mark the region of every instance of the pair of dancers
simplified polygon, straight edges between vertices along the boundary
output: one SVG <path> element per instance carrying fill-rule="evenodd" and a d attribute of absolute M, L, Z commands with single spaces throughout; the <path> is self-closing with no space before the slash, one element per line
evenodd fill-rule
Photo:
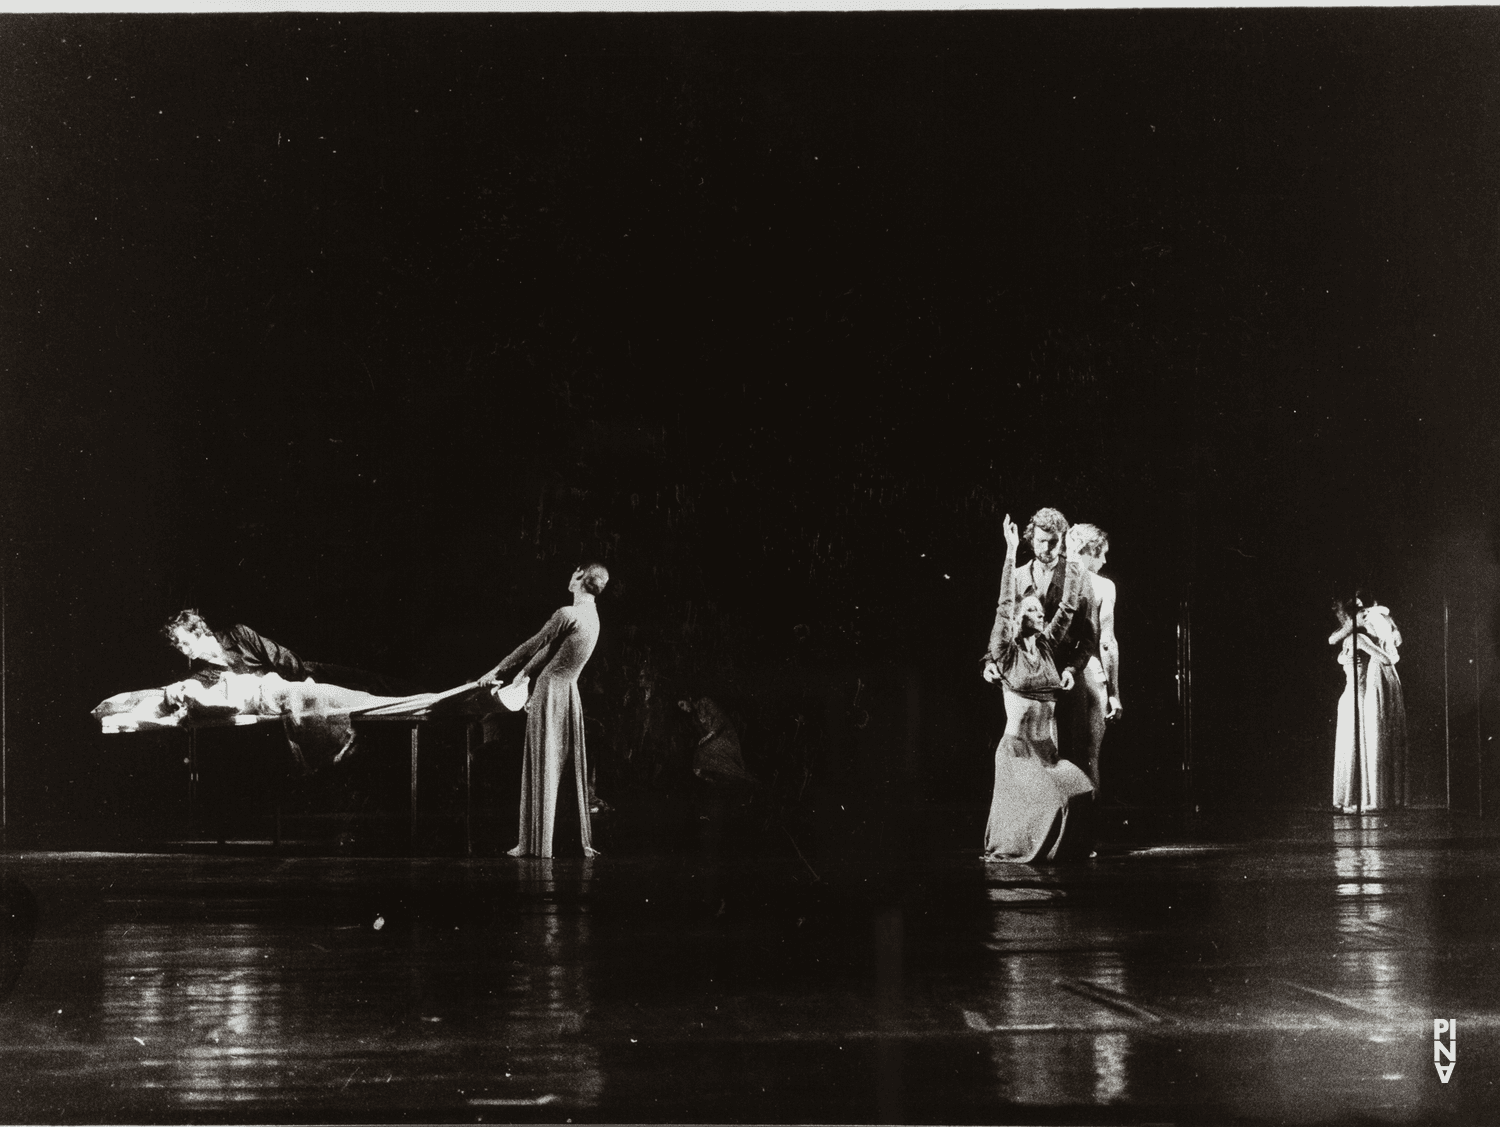
<path fill-rule="evenodd" d="M 1396 667 L 1403 638 L 1388 609 L 1378 603 L 1367 606 L 1358 594 L 1353 600 L 1336 600 L 1332 607 L 1341 625 L 1329 638 L 1329 644 L 1339 646 L 1338 660 L 1346 669 L 1346 686 L 1338 704 L 1332 801 L 1336 811 L 1355 813 L 1404 806 L 1408 802 L 1406 773 L 1407 727 L 1402 687 Z M 1355 752 L 1356 726 L 1359 738 L 1358 756 Z M 1360 712 L 1357 726 L 1355 719 L 1356 706 Z"/>
<path fill-rule="evenodd" d="M 1113 623 L 1115 592 L 1113 583 L 1097 575 L 1108 549 L 1107 536 L 1093 525 L 1069 526 L 1058 511 L 1044 508 L 1033 517 L 1026 530 L 1035 558 L 1024 568 L 1017 568 L 1016 557 L 1021 538 L 1008 513 L 1003 524 L 1007 547 L 1000 596 L 984 668 L 984 679 L 1004 685 L 1007 727 L 996 752 L 995 782 L 985 840 L 985 858 L 993 860 L 1051 860 L 1088 850 L 1086 835 L 1070 831 L 1082 804 L 1098 792 L 1099 752 L 1106 722 L 1122 714 L 1118 685 L 1119 654 Z M 1087 775 L 1075 762 L 1059 758 L 1059 702 L 1064 706 L 1064 751 L 1089 767 Z M 1059 553 L 1066 540 L 1066 557 Z"/>
<path fill-rule="evenodd" d="M 301 660 L 291 651 L 241 624 L 223 632 L 213 632 L 196 612 L 186 610 L 167 623 L 163 634 L 191 660 L 190 677 L 161 691 L 164 708 L 190 707 L 201 715 L 243 713 L 284 716 L 293 754 L 310 770 L 324 760 L 340 761 L 355 747 L 348 711 L 380 702 L 376 694 L 392 697 L 409 695 L 390 680 L 368 672 Z M 521 690 L 527 712 L 518 841 L 509 855 L 552 857 L 555 813 L 562 772 L 571 759 L 578 791 L 582 846 L 586 856 L 593 856 L 587 792 L 587 767 L 582 707 L 576 681 L 597 645 L 600 625 L 595 601 L 610 579 L 603 564 L 589 563 L 575 569 L 568 583 L 573 604 L 559 608 L 536 634 L 520 645 L 475 682 L 498 691 L 511 670 L 519 670 L 510 686 Z M 313 757 L 314 744 L 327 753 Z"/>

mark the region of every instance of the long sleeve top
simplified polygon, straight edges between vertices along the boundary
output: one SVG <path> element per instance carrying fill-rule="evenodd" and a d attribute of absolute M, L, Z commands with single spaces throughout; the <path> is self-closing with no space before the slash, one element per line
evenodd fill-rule
<path fill-rule="evenodd" d="M 501 661 L 495 672 L 504 673 L 524 664 L 524 672 L 529 679 L 541 669 L 554 676 L 575 678 L 591 656 L 599 636 L 599 618 L 592 606 L 570 606 L 560 607 L 547 621 L 538 633 L 521 644 Z"/>
<path fill-rule="evenodd" d="M 237 624 L 225 631 L 214 632 L 225 654 L 227 665 L 219 665 L 196 658 L 190 666 L 190 677 L 206 685 L 214 684 L 224 672 L 263 675 L 274 672 L 287 681 L 302 681 L 309 675 L 305 666 L 295 653 L 256 632 L 244 624 Z"/>

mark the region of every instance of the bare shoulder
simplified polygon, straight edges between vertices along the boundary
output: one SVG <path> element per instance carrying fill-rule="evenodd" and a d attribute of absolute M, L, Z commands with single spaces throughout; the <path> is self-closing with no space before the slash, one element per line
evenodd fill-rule
<path fill-rule="evenodd" d="M 1101 602 L 1112 604 L 1116 596 L 1116 587 L 1114 581 L 1097 574 L 1092 576 L 1093 588 Z"/>

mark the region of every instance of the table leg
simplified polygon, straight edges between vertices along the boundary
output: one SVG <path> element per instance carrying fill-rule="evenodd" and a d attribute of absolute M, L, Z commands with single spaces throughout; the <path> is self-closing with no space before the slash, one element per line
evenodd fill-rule
<path fill-rule="evenodd" d="M 466 851 L 468 855 L 473 855 L 472 826 L 472 778 L 473 756 L 473 735 L 474 727 L 473 723 L 469 723 L 466 727 L 465 794 L 465 827 Z"/>
<path fill-rule="evenodd" d="M 418 760 L 419 754 L 419 724 L 412 723 L 410 735 L 410 846 L 415 851 L 417 836 Z"/>
<path fill-rule="evenodd" d="M 196 729 L 189 728 L 187 732 L 188 741 L 188 748 L 187 763 L 189 768 L 188 775 L 188 819 L 190 832 L 196 832 L 196 804 L 198 777 L 197 738 L 198 734 Z"/>

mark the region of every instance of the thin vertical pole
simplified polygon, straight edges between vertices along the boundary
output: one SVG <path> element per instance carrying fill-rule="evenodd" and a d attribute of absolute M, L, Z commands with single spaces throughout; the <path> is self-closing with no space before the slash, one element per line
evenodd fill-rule
<path fill-rule="evenodd" d="M 1193 672 L 1192 665 L 1193 631 L 1191 619 L 1191 597 L 1189 592 L 1189 599 L 1185 606 L 1186 658 L 1185 672 L 1187 693 L 1186 703 L 1188 749 L 1189 762 L 1195 769 L 1195 743 L 1193 693 Z M 1195 784 L 1194 790 L 1195 814 L 1197 811 L 1197 802 L 1198 796 Z"/>
<path fill-rule="evenodd" d="M 283 776 L 274 782 L 273 799 L 273 851 L 278 851 L 282 844 L 282 799 L 284 795 L 285 780 Z M 268 752 L 273 738 L 263 725 L 257 728 L 262 734 L 263 749 Z"/>
<path fill-rule="evenodd" d="M 1447 597 L 1445 593 L 1443 605 L 1443 667 L 1445 751 L 1445 808 L 1451 812 L 1451 753 L 1452 749 L 1451 736 L 1449 669 L 1449 625 L 1450 609 Z"/>
<path fill-rule="evenodd" d="M 1184 806 L 1190 808 L 1191 804 L 1191 792 L 1186 729 L 1184 667 L 1184 643 L 1183 602 L 1179 599 L 1179 611 L 1176 626 L 1177 641 L 1176 664 L 1176 684 L 1178 700 L 1181 747 L 1180 748 Z"/>
<path fill-rule="evenodd" d="M 1349 640 L 1351 648 L 1351 699 L 1353 715 L 1352 731 L 1353 739 L 1353 781 L 1357 811 L 1361 816 L 1364 812 L 1363 795 L 1363 753 L 1361 711 L 1363 698 L 1359 674 L 1359 663 L 1360 649 L 1358 643 L 1359 632 L 1358 613 L 1360 608 L 1356 605 Z"/>
<path fill-rule="evenodd" d="M 1475 718 L 1476 749 L 1477 759 L 1479 817 L 1483 820 L 1485 807 L 1484 768 L 1483 754 L 1484 750 L 1482 727 L 1482 695 L 1480 634 L 1479 615 L 1473 616 L 1474 636 L 1474 657 L 1473 661 L 1476 699 Z"/>
<path fill-rule="evenodd" d="M 1190 592 L 1180 600 L 1177 629 L 1178 635 L 1177 673 L 1180 723 L 1182 728 L 1182 769 L 1184 776 L 1184 799 L 1190 813 L 1197 813 L 1197 796 L 1194 777 L 1194 742 L 1192 721 L 1191 618 Z"/>
<path fill-rule="evenodd" d="M 468 723 L 465 729 L 466 744 L 465 775 L 465 829 L 466 851 L 471 856 L 473 852 L 472 829 L 472 777 L 473 755 L 473 723 Z"/>
<path fill-rule="evenodd" d="M 410 840 L 412 849 L 415 849 L 417 837 L 418 762 L 419 748 L 419 725 L 414 721 L 411 726 L 410 741 Z"/>
<path fill-rule="evenodd" d="M 0 847 L 8 844 L 8 737 L 6 701 L 6 684 L 8 668 L 6 660 L 6 622 L 8 577 L 0 582 Z"/>
<path fill-rule="evenodd" d="M 198 758 L 197 754 L 198 732 L 197 728 L 188 728 L 188 816 L 190 832 L 196 832 L 196 805 L 198 774 Z"/>

